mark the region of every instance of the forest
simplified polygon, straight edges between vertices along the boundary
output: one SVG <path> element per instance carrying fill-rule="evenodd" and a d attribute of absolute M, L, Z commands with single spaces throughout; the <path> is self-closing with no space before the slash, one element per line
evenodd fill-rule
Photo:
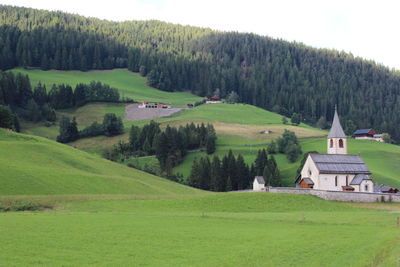
<path fill-rule="evenodd" d="M 78 70 L 126 68 L 147 77 L 150 85 L 165 91 L 190 91 L 201 96 L 210 96 L 218 88 L 223 98 L 232 92 L 236 92 L 241 102 L 252 104 L 291 117 L 295 113 L 300 115 L 303 122 L 315 124 L 319 121 L 332 121 L 335 105 L 337 105 L 345 129 L 364 128 L 373 128 L 379 132 L 388 132 L 396 143 L 400 143 L 400 74 L 374 62 L 358 58 L 344 52 L 322 49 L 315 49 L 300 43 L 293 43 L 253 34 L 229 32 L 220 32 L 205 28 L 176 25 L 157 21 L 138 21 L 114 22 L 64 13 L 6 6 L 0 6 L 0 69 L 5 70 L 19 66 L 31 68 L 70 70 Z"/>

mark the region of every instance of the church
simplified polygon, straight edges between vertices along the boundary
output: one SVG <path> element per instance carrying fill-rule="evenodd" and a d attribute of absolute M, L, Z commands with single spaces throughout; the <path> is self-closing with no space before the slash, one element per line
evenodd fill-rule
<path fill-rule="evenodd" d="M 374 192 L 374 186 L 371 177 L 371 172 L 361 158 L 357 155 L 351 155 L 347 154 L 347 141 L 346 136 L 340 123 L 339 117 L 336 108 L 334 118 L 327 140 L 327 154 L 309 154 L 300 174 L 295 181 L 297 188 L 310 188 L 323 190 L 340 191 L 369 192 Z"/>

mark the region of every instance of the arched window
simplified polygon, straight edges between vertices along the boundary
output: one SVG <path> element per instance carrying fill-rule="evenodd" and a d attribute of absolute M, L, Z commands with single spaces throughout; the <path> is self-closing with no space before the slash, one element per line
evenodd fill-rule
<path fill-rule="evenodd" d="M 343 148 L 343 140 L 341 139 L 339 139 L 339 147 L 342 148 Z"/>
<path fill-rule="evenodd" d="M 330 148 L 334 147 L 333 146 L 333 139 L 330 139 Z"/>
<path fill-rule="evenodd" d="M 335 186 L 338 186 L 338 178 L 339 177 L 335 176 Z"/>
<path fill-rule="evenodd" d="M 346 186 L 348 186 L 348 176 L 346 176 Z"/>
<path fill-rule="evenodd" d="M 368 185 L 365 185 L 365 191 L 368 192 L 369 190 Z"/>

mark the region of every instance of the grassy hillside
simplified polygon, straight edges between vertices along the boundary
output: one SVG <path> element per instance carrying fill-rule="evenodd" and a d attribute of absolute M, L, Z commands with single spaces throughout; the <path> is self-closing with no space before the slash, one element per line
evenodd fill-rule
<path fill-rule="evenodd" d="M 236 154 L 241 153 L 244 157 L 247 163 L 253 162 L 258 149 L 265 148 L 265 144 L 280 136 L 285 129 L 294 131 L 298 137 L 303 138 L 302 144 L 304 152 L 315 150 L 322 153 L 326 152 L 325 139 L 314 138 L 323 136 L 327 133 L 304 124 L 299 125 L 299 127 L 282 124 L 280 115 L 250 105 L 238 104 L 231 105 L 225 104 L 213 104 L 211 105 L 202 105 L 193 109 L 181 111 L 167 118 L 155 119 L 164 127 L 168 124 L 177 126 L 191 122 L 200 123 L 213 123 L 216 129 L 218 137 L 216 154 L 222 156 L 232 149 Z M 14 69 L 30 75 L 33 84 L 37 83 L 39 80 L 47 84 L 58 83 L 65 83 L 74 84 L 80 82 L 88 82 L 92 80 L 100 80 L 118 88 L 125 94 L 125 92 L 135 99 L 152 100 L 160 99 L 161 101 L 185 105 L 187 101 L 192 102 L 200 98 L 186 93 L 171 93 L 163 92 L 147 86 L 143 77 L 122 69 L 107 71 L 91 71 L 87 72 L 71 71 L 49 71 Z M 351 140 L 349 144 L 349 153 L 359 153 L 373 172 L 376 181 L 394 186 L 400 186 L 400 178 L 396 175 L 399 173 L 400 159 L 399 147 L 390 145 L 367 141 L 359 141 Z M 81 128 L 96 120 L 100 122 L 105 113 L 112 112 L 124 117 L 125 106 L 121 104 L 99 103 L 92 103 L 76 109 L 58 111 L 58 115 L 75 116 Z M 82 139 L 70 144 L 74 147 L 96 153 L 100 153 L 103 148 L 111 146 L 121 140 L 127 140 L 128 134 L 109 138 L 102 136 Z M 48 137 L 54 140 L 58 133 L 58 125 L 47 127 L 41 124 L 23 123 L 23 132 Z M 286 185 L 291 185 L 300 162 L 289 163 L 283 155 L 277 155 L 276 158 Z M 185 177 L 189 174 L 192 161 L 195 157 L 199 157 L 206 154 L 200 152 L 189 153 L 181 165 L 175 168 L 175 172 L 183 173 Z M 150 120 L 141 121 L 123 121 L 127 129 L 132 125 L 143 125 Z M 154 161 L 154 158 L 138 159 L 142 162 Z M 262 134 L 266 130 L 270 130 L 271 134 Z"/>
<path fill-rule="evenodd" d="M 52 266 L 69 265 L 92 266 L 268 266 L 383 266 L 396 266 L 396 261 L 400 255 L 396 248 L 400 246 L 398 238 L 400 231 L 395 225 L 396 215 L 393 211 L 400 210 L 400 205 L 385 204 L 391 211 L 377 211 L 352 207 L 347 204 L 325 201 L 310 196 L 257 193 L 222 193 L 205 196 L 171 199 L 128 199 L 124 198 L 78 199 L 58 202 L 60 206 L 56 211 L 13 213 L 0 213 L 0 233 L 3 238 L 0 260 L 3 264 L 13 266 L 42 265 Z"/>
<path fill-rule="evenodd" d="M 150 195 L 194 194 L 200 191 L 153 176 L 146 173 L 105 160 L 99 157 L 43 138 L 13 133 L 0 128 L 0 195 L 34 195 L 57 194 L 117 194 Z"/>
<path fill-rule="evenodd" d="M 176 106 L 186 106 L 186 104 L 195 102 L 202 99 L 190 93 L 182 92 L 173 93 L 161 91 L 146 85 L 146 79 L 138 74 L 130 72 L 126 69 L 116 69 L 112 70 L 90 71 L 86 72 L 78 71 L 61 71 L 51 70 L 47 71 L 37 70 L 29 70 L 21 68 L 17 68 L 12 71 L 29 75 L 32 85 L 36 85 L 39 81 L 43 84 L 46 84 L 47 88 L 50 89 L 52 84 L 67 84 L 74 86 L 79 83 L 88 83 L 93 80 L 100 81 L 118 89 L 119 89 L 121 96 L 133 98 L 136 101 L 157 101 L 170 103 Z"/>

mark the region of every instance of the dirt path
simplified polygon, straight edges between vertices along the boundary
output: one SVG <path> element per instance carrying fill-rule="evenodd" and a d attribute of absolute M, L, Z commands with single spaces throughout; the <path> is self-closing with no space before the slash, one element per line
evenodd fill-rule
<path fill-rule="evenodd" d="M 172 108 L 168 109 L 158 108 L 138 108 L 139 104 L 135 104 L 127 105 L 125 111 L 125 120 L 133 121 L 136 120 L 152 119 L 155 118 L 167 117 L 183 109 L 181 108 Z"/>

